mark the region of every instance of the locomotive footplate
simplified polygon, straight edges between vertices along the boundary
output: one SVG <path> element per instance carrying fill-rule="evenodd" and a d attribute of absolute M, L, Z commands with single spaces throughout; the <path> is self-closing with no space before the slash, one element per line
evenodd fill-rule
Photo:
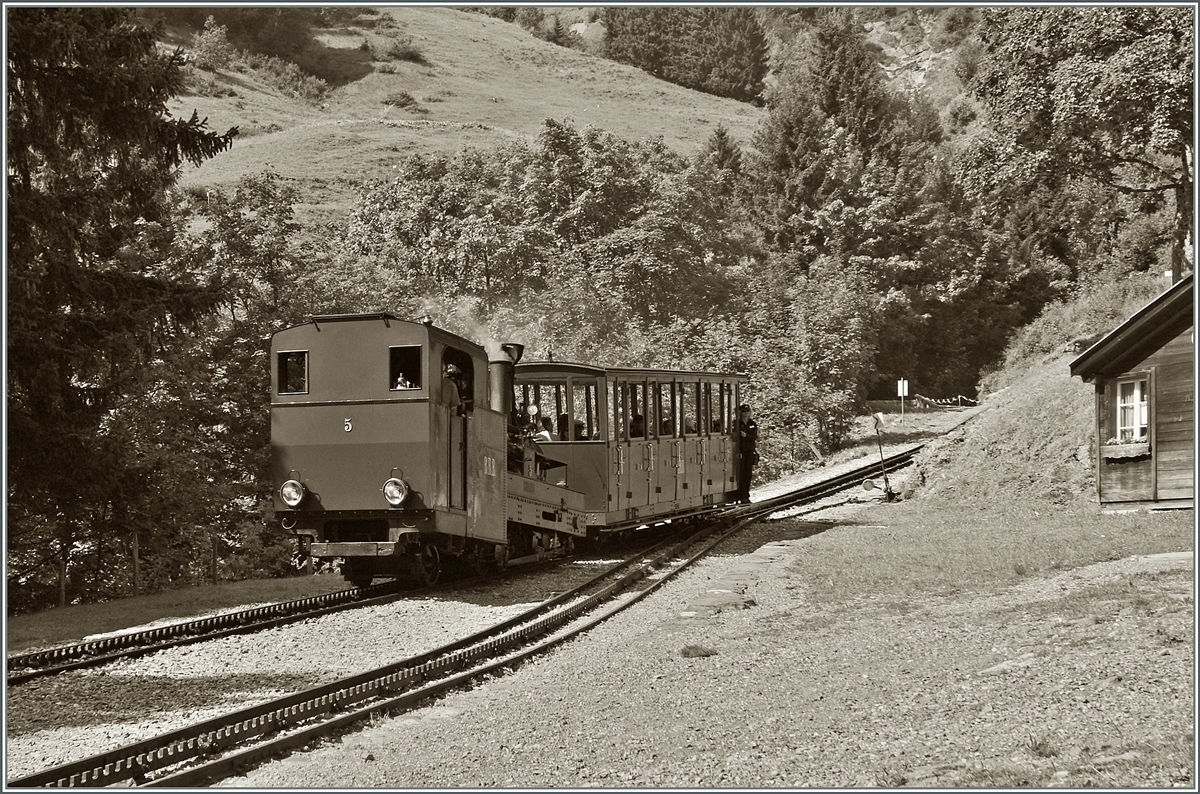
<path fill-rule="evenodd" d="M 314 557 L 352 557 L 357 556 L 380 557 L 392 556 L 397 554 L 397 546 L 401 547 L 398 553 L 403 554 L 408 546 L 407 542 L 402 543 L 390 542 L 314 542 L 309 545 L 310 555 Z"/>

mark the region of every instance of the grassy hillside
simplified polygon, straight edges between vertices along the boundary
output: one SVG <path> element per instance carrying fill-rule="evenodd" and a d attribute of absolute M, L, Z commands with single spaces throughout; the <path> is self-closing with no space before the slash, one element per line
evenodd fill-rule
<path fill-rule="evenodd" d="M 301 223 L 331 219 L 351 207 L 361 180 L 387 177 L 398 160 L 411 154 L 452 153 L 467 147 L 486 148 L 514 140 L 533 140 L 546 117 L 604 128 L 628 139 L 661 137 L 667 146 L 685 155 L 697 152 L 718 125 L 724 125 L 734 139 L 747 146 L 762 111 L 751 106 L 685 89 L 656 79 L 636 69 L 541 41 L 515 24 L 446 8 L 379 8 L 381 17 L 360 17 L 361 25 L 316 31 L 316 43 L 297 59 L 336 86 L 322 102 L 311 104 L 288 96 L 246 73 L 223 71 L 213 76 L 212 86 L 177 98 L 170 109 L 178 116 L 197 110 L 217 130 L 237 125 L 242 133 L 231 150 L 184 174 L 184 187 L 230 186 L 242 177 L 269 168 L 296 184 L 308 201 L 296 209 Z M 378 51 L 396 40 L 410 42 L 420 60 L 374 60 L 363 41 Z M 176 29 L 168 43 L 189 47 L 193 31 Z M 406 92 L 415 101 L 404 108 L 384 102 Z"/>
<path fill-rule="evenodd" d="M 1043 502 L 1061 506 L 1080 505 L 1095 501 L 1094 386 L 1070 375 L 1069 365 L 1083 350 L 1170 286 L 1169 279 L 1159 274 L 1146 274 L 1097 286 L 1068 303 L 1052 305 L 1011 342 L 1004 365 L 984 379 L 980 389 L 985 409 L 973 421 L 928 448 L 921 456 L 922 497 L 980 507 L 1015 501 Z"/>

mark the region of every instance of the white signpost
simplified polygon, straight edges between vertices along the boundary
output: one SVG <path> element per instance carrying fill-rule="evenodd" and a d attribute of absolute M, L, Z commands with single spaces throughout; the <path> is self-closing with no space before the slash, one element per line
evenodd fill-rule
<path fill-rule="evenodd" d="M 909 392 L 909 384 L 907 379 L 900 379 L 898 382 L 898 396 L 900 397 L 901 409 L 901 422 L 903 422 L 904 416 L 904 398 L 908 396 Z"/>

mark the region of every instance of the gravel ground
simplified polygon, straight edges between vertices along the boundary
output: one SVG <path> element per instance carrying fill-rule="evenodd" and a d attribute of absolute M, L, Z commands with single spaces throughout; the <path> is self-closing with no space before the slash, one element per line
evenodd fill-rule
<path fill-rule="evenodd" d="M 535 574 L 516 573 L 501 581 L 455 587 L 436 598 L 406 598 L 385 605 L 344 611 L 251 634 L 234 636 L 172 649 L 95 668 L 38 679 L 6 690 L 6 780 L 75 760 L 229 712 L 367 670 L 435 648 L 496 623 L 571 588 L 618 560 L 594 556 Z"/>
<path fill-rule="evenodd" d="M 844 604 L 807 604 L 788 569 L 804 537 L 831 525 L 789 519 L 757 525 L 650 598 L 551 655 L 405 716 L 387 719 L 221 784 L 236 787 L 704 786 L 1083 785 L 1167 785 L 1191 782 L 1191 768 L 1161 763 L 1162 747 L 1191 751 L 1193 646 L 1191 555 L 1125 559 L 1027 582 L 998 595 L 931 597 L 910 604 L 866 597 Z M 435 646 L 523 607 L 481 592 L 330 615 L 305 624 L 168 651 L 102 669 L 32 682 L 8 693 L 7 777 L 20 775 Z M 1099 583 L 1130 581 L 1138 581 L 1137 596 L 1076 611 L 1071 600 Z M 837 522 L 843 525 L 860 507 L 838 507 Z"/>
<path fill-rule="evenodd" d="M 902 604 L 866 597 L 844 604 L 806 604 L 788 572 L 795 549 L 817 527 L 794 519 L 764 524 L 645 601 L 557 651 L 520 669 L 402 717 L 386 720 L 222 783 L 234 787 L 697 787 L 1035 785 L 1150 786 L 1191 785 L 1192 702 L 1192 567 L 1190 554 L 1125 559 L 1027 582 L 997 595 L 934 597 Z M 1137 596 L 1106 605 L 1072 602 L 1098 584 L 1131 581 L 1138 582 Z"/>

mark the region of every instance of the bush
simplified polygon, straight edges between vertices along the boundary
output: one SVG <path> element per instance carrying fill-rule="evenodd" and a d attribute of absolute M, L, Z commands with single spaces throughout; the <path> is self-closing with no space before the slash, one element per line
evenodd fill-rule
<path fill-rule="evenodd" d="M 949 110 L 947 122 L 948 121 L 951 132 L 960 132 L 966 129 L 977 117 L 977 113 L 971 101 L 960 96 L 954 101 Z"/>
<path fill-rule="evenodd" d="M 295 64 L 276 57 L 246 54 L 247 67 L 261 74 L 268 83 L 280 90 L 306 102 L 317 102 L 329 91 L 326 81 L 306 73 Z"/>
<path fill-rule="evenodd" d="M 408 93 L 402 91 L 390 94 L 383 100 L 383 104 L 420 113 L 425 113 L 429 111 L 421 107 L 417 100 Z"/>
<path fill-rule="evenodd" d="M 193 38 L 193 45 L 196 65 L 200 68 L 210 71 L 226 68 L 232 61 L 236 51 L 228 39 L 228 32 L 225 26 L 216 24 L 213 17 L 209 16 L 206 21 L 202 32 L 196 34 Z"/>
<path fill-rule="evenodd" d="M 386 55 L 393 60 L 399 60 L 425 65 L 426 61 L 423 54 L 410 37 L 403 37 L 405 38 L 393 40 L 388 46 L 385 52 Z"/>

